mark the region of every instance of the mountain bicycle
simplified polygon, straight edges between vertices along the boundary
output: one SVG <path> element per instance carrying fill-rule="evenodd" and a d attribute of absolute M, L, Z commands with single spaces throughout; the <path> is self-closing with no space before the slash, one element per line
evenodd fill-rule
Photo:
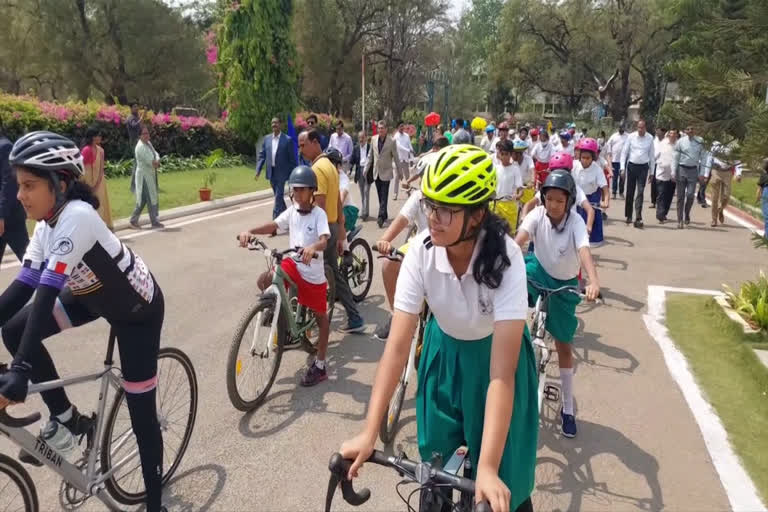
<path fill-rule="evenodd" d="M 396 484 L 396 491 L 410 512 L 414 509 L 410 502 L 414 494 L 419 493 L 419 512 L 442 512 L 444 506 L 449 510 L 459 512 L 492 512 L 487 501 L 474 505 L 475 485 L 468 450 L 464 445 L 455 450 L 447 463 L 443 467 L 441 455 L 436 454 L 430 462 L 419 462 L 408 459 L 404 454 L 389 456 L 375 449 L 367 462 L 394 469 L 404 480 Z M 359 492 L 355 491 L 351 480 L 347 479 L 349 469 L 353 461 L 343 459 L 340 453 L 334 453 L 329 463 L 330 477 L 326 497 L 325 512 L 330 512 L 333 498 L 336 490 L 340 483 L 343 499 L 352 506 L 359 506 L 367 502 L 371 494 L 369 489 L 365 488 Z M 400 492 L 400 486 L 416 482 L 419 486 L 406 497 Z M 453 499 L 453 490 L 458 492 L 458 500 Z M 462 469 L 462 477 L 458 474 Z"/>
<path fill-rule="evenodd" d="M 97 497 L 109 510 L 121 510 L 120 505 L 136 505 L 146 501 L 146 496 L 136 440 L 132 430 L 120 369 L 114 365 L 113 358 L 116 336 L 111 330 L 103 370 L 95 373 L 34 384 L 30 384 L 28 394 L 32 394 L 82 383 L 100 381 L 100 386 L 93 427 L 86 437 L 86 444 L 81 456 L 76 458 L 72 455 L 66 457 L 26 428 L 41 420 L 39 411 L 22 417 L 11 416 L 7 409 L 0 410 L 0 435 L 4 435 L 43 465 L 47 466 L 62 477 L 62 487 L 58 498 L 63 509 L 77 508 L 91 497 Z M 188 446 L 195 423 L 198 403 L 198 385 L 195 370 L 188 356 L 176 348 L 164 347 L 159 350 L 157 376 L 157 414 L 163 438 L 163 467 L 162 484 L 166 484 L 176 471 Z M 40 510 L 36 489 L 33 481 L 24 467 L 9 457 L 0 454 L 0 505 L 6 506 L 1 510 L 22 510 L 26 512 L 36 512 Z M 110 397 L 112 401 L 107 414 L 107 404 Z M 0 372 L 8 370 L 3 364 Z"/>
<path fill-rule="evenodd" d="M 417 370 L 422 348 L 425 327 L 430 314 L 428 305 L 425 301 L 419 317 L 419 321 L 411 345 L 408 359 L 389 404 L 387 413 L 382 419 L 379 434 L 381 441 L 386 444 L 390 443 L 394 437 L 401 412 L 406 390 L 409 382 L 412 370 Z M 379 257 L 401 262 L 404 256 L 402 252 L 394 248 L 387 254 L 380 254 Z"/>
<path fill-rule="evenodd" d="M 268 267 L 273 273 L 271 285 L 265 290 L 243 316 L 232 339 L 227 361 L 226 378 L 229 399 L 235 408 L 245 412 L 253 410 L 263 402 L 275 380 L 284 350 L 301 348 L 310 353 L 314 353 L 319 332 L 315 315 L 310 309 L 297 303 L 297 286 L 279 265 L 285 257 L 299 258 L 297 254 L 298 248 L 291 248 L 280 251 L 270 249 L 259 239 L 253 238 L 247 248 L 253 251 L 260 250 L 264 252 Z M 327 300 L 328 316 L 332 316 L 335 299 L 335 279 L 330 266 L 325 264 L 325 273 L 328 285 Z"/>

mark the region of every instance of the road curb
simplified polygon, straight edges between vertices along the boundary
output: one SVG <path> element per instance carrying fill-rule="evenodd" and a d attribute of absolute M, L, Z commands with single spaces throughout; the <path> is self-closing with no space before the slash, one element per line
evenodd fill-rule
<path fill-rule="evenodd" d="M 260 191 L 237 195 L 174 208 L 160 211 L 159 216 L 159 221 L 166 221 L 234 206 L 267 198 L 272 197 L 273 193 L 270 189 Z M 125 230 L 130 228 L 130 218 L 119 219 L 114 224 L 115 231 Z M 149 214 L 142 214 L 138 221 L 140 225 L 150 225 Z"/>

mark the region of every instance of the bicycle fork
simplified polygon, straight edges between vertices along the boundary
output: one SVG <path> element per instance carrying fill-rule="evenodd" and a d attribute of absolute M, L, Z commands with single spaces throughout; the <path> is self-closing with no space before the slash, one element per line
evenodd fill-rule
<path fill-rule="evenodd" d="M 268 358 L 273 348 L 273 343 L 277 335 L 277 328 L 280 314 L 281 314 L 282 295 L 276 285 L 272 284 L 264 293 L 266 295 L 271 293 L 275 300 L 275 304 L 271 321 L 269 333 L 264 342 L 264 347 L 261 352 L 257 352 L 258 334 L 259 329 L 258 328 L 254 330 L 254 336 L 251 345 L 251 353 L 254 354 L 258 353 L 263 354 L 263 358 Z M 261 325 L 261 319 L 257 324 Z"/>

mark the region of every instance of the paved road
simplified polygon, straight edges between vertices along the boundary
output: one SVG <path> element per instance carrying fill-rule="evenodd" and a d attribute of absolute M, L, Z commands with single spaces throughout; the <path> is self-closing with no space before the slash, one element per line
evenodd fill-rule
<path fill-rule="evenodd" d="M 575 389 L 580 432 L 576 440 L 563 439 L 557 432 L 554 407 L 548 411 L 541 431 L 536 502 L 540 510 L 726 510 L 729 504 L 691 413 L 666 369 L 661 353 L 646 331 L 641 319 L 649 283 L 714 289 L 754 276 L 765 257 L 752 249 L 745 229 L 731 225 L 712 229 L 708 227 L 709 212 L 696 207 L 692 228 L 682 231 L 654 223 L 651 209 L 645 213 L 648 224 L 642 231 L 611 220 L 606 225 L 607 245 L 595 251 L 607 305 L 580 310 L 581 324 L 576 342 L 577 374 Z M 245 415 L 231 408 L 225 389 L 225 362 L 230 338 L 241 315 L 256 296 L 254 281 L 265 265 L 261 256 L 235 248 L 232 235 L 269 217 L 272 203 L 264 202 L 202 218 L 174 221 L 163 231 L 132 236 L 128 242 L 149 264 L 163 288 L 167 304 L 164 344 L 182 347 L 194 360 L 200 385 L 200 406 L 192 443 L 174 481 L 166 488 L 166 500 L 172 511 L 217 510 L 293 511 L 322 509 L 327 481 L 326 460 L 344 439 L 358 432 L 366 413 L 372 379 L 383 346 L 367 336 L 331 334 L 330 380 L 310 390 L 296 386 L 305 356 L 295 351 L 286 354 L 269 400 L 255 413 Z M 47 342 L 62 374 L 100 368 L 108 327 L 101 321 L 72 332 L 65 333 Z M 405 510 L 395 492 L 396 475 L 373 467 L 364 470 L 361 481 L 372 489 L 372 499 L 360 510 Z M 409 390 L 396 444 L 416 456 L 413 389 Z M 29 468 L 37 484 L 43 510 L 58 510 L 58 483 L 46 470 Z M 362 309 L 369 333 L 386 314 L 381 281 L 377 279 Z M 81 409 L 89 410 L 97 395 L 92 385 L 73 388 L 72 397 Z M 374 222 L 367 222 L 363 233 L 373 241 L 380 232 Z M 0 286 L 6 287 L 18 269 L 0 271 Z M 624 204 L 616 200 L 609 213 L 620 219 Z M 16 454 L 16 450 L 1 439 L 0 451 Z M 99 504 L 90 500 L 83 510 L 102 510 Z M 390 205 L 390 212 L 397 212 L 403 199 Z M 349 511 L 350 507 L 339 501 L 335 509 Z M 276 245 L 287 246 L 286 236 L 275 240 Z M 27 407 L 40 407 L 38 400 L 31 400 Z"/>

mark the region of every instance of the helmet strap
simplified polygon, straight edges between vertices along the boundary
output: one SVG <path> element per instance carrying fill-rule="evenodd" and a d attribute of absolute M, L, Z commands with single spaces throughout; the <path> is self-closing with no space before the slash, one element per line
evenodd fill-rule
<path fill-rule="evenodd" d="M 473 240 L 477 239 L 488 212 L 485 212 L 483 218 L 477 227 L 469 234 L 467 230 L 471 210 L 467 208 L 464 211 L 464 217 L 461 232 L 458 239 L 454 242 L 446 246 L 449 247 L 453 247 L 457 245 L 466 241 Z"/>

